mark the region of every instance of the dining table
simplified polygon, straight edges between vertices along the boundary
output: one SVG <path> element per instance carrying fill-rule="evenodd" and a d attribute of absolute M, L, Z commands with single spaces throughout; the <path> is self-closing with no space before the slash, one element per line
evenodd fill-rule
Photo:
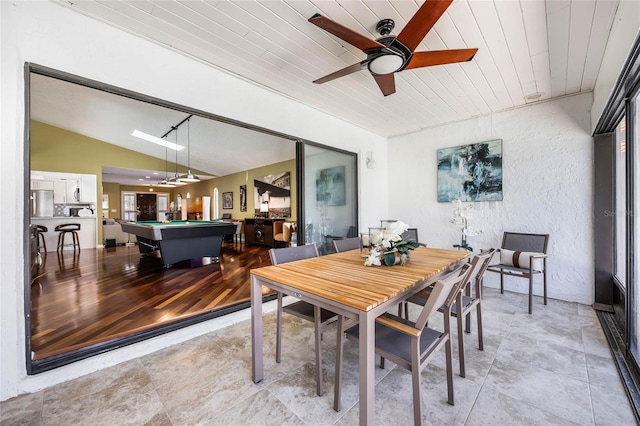
<path fill-rule="evenodd" d="M 360 250 L 354 250 L 264 267 L 251 270 L 251 304 L 252 378 L 255 384 L 264 379 L 263 348 L 263 320 L 262 316 L 263 286 L 358 321 L 359 327 L 359 425 L 375 425 L 375 319 L 396 306 L 405 299 L 432 284 L 465 261 L 471 253 L 467 251 L 420 247 L 410 252 L 409 260 L 404 265 L 386 266 L 365 266 Z"/>

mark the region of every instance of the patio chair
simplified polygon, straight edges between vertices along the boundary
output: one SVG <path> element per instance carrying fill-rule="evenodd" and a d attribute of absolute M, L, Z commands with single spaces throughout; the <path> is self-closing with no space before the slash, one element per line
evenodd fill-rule
<path fill-rule="evenodd" d="M 337 239 L 333 239 L 334 250 L 338 253 L 351 250 L 360 249 L 361 247 L 361 241 L 359 237 L 351 237 L 353 238 Z"/>
<path fill-rule="evenodd" d="M 375 353 L 412 372 L 413 392 L 414 421 L 416 425 L 422 425 L 421 371 L 425 368 L 440 348 L 445 345 L 445 352 L 448 396 L 447 400 L 450 405 L 454 405 L 454 395 L 451 351 L 450 328 L 449 321 L 444 321 L 444 332 L 427 327 L 427 322 L 429 318 L 440 306 L 444 306 L 447 316 L 457 296 L 467 281 L 471 270 L 470 265 L 466 264 L 452 272 L 435 284 L 431 296 L 423 308 L 416 322 L 412 322 L 397 316 L 387 313 L 376 319 L 375 330 Z M 342 335 L 340 334 L 338 345 L 338 355 L 336 361 L 336 399 L 334 406 L 340 407 L 339 390 L 341 385 L 342 353 Z M 357 325 L 346 330 L 345 335 L 349 340 L 358 341 L 359 329 Z M 342 318 L 339 318 L 338 328 L 342 326 Z"/>
<path fill-rule="evenodd" d="M 315 350 L 317 393 L 318 396 L 322 396 L 323 392 L 322 387 L 322 363 L 320 343 L 322 334 L 329 325 L 338 316 L 335 313 L 318 307 L 307 302 L 301 301 L 295 302 L 283 307 L 283 293 L 277 292 L 277 324 L 276 347 L 276 362 L 281 363 L 282 337 L 282 313 L 284 312 L 308 321 L 314 323 L 315 335 Z M 318 257 L 318 251 L 315 245 L 305 245 L 283 248 L 274 248 L 269 250 L 269 254 L 273 265 L 276 265 L 307 258 Z"/>
<path fill-rule="evenodd" d="M 547 305 L 547 269 L 546 265 L 549 254 L 547 253 L 549 234 L 537 234 L 508 232 L 504 232 L 501 248 L 496 251 L 500 253 L 500 263 L 489 266 L 486 271 L 500 273 L 500 284 L 501 294 L 504 294 L 504 276 L 507 275 L 529 279 L 529 298 L 528 313 L 532 314 L 533 284 L 533 278 L 535 274 L 543 274 L 543 289 L 544 305 Z"/>
<path fill-rule="evenodd" d="M 451 316 L 456 317 L 457 321 L 460 377 L 466 377 L 465 362 L 463 331 L 463 321 L 466 323 L 464 329 L 465 333 L 471 333 L 471 311 L 476 307 L 476 319 L 478 331 L 479 350 L 483 350 L 483 334 L 482 321 L 481 298 L 482 279 L 496 249 L 491 249 L 473 257 L 470 262 L 472 270 L 470 274 L 469 279 L 460 293 L 451 309 Z M 431 288 L 428 288 L 412 296 L 404 303 L 405 309 L 405 318 L 409 320 L 408 313 L 408 302 L 423 306 L 431 296 Z M 471 291 L 472 282 L 475 286 L 475 296 L 472 298 Z M 438 310 L 444 313 L 444 307 L 440 307 Z M 445 316 L 445 322 L 449 318 Z"/>
<path fill-rule="evenodd" d="M 424 247 L 427 247 L 427 244 L 422 243 L 419 241 L 417 228 L 408 228 L 402 235 L 402 239 L 405 240 L 410 241 L 414 241 Z"/>

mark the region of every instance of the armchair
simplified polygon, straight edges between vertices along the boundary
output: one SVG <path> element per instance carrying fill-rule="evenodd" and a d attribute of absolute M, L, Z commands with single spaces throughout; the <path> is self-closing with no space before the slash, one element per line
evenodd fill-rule
<path fill-rule="evenodd" d="M 549 234 L 536 234 L 509 232 L 504 232 L 501 248 L 496 250 L 500 255 L 500 263 L 491 265 L 487 269 L 488 272 L 500 273 L 500 283 L 501 293 L 504 293 L 504 276 L 507 275 L 529 279 L 529 292 L 528 313 L 532 314 L 533 278 L 535 274 L 543 274 L 543 289 L 544 305 L 547 305 L 547 273 L 546 262 L 549 255 L 547 251 L 548 246 Z"/>

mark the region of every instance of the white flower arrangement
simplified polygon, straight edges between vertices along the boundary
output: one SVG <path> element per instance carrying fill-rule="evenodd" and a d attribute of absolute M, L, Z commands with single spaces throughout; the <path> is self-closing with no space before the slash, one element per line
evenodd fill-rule
<path fill-rule="evenodd" d="M 404 266 L 408 258 L 408 251 L 419 247 L 418 242 L 403 240 L 402 235 L 408 230 L 408 225 L 401 221 L 391 222 L 388 227 L 378 234 L 371 236 L 372 240 L 370 241 L 371 247 L 370 253 L 363 264 L 366 266 L 380 266 L 384 263 L 387 267 L 399 263 Z"/>
<path fill-rule="evenodd" d="M 482 231 L 474 228 L 469 223 L 473 216 L 473 204 L 470 203 L 465 205 L 458 199 L 454 199 L 452 203 L 455 207 L 453 220 L 449 221 L 461 230 L 461 243 L 454 245 L 452 247 L 473 251 L 473 248 L 468 245 L 466 237 L 480 235 Z"/>

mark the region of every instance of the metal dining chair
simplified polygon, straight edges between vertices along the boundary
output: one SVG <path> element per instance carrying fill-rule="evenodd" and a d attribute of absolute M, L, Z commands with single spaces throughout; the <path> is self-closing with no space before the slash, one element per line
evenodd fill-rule
<path fill-rule="evenodd" d="M 322 378 L 322 363 L 320 343 L 322 334 L 327 327 L 332 324 L 338 315 L 330 311 L 323 309 L 304 301 L 299 301 L 283 306 L 283 293 L 277 292 L 277 325 L 276 348 L 276 362 L 281 363 L 282 341 L 282 313 L 284 312 L 314 323 L 315 335 L 315 352 L 317 395 L 321 397 L 323 393 Z M 270 249 L 269 254 L 273 265 L 276 265 L 309 258 L 318 257 L 318 251 L 316 245 L 308 245 Z"/>
<path fill-rule="evenodd" d="M 468 263 L 447 275 L 435 284 L 430 298 L 424 306 L 418 318 L 415 322 L 387 313 L 376 319 L 375 330 L 375 353 L 412 372 L 413 393 L 414 421 L 416 425 L 422 425 L 421 373 L 433 358 L 436 352 L 445 346 L 445 351 L 448 397 L 448 403 L 454 406 L 454 397 L 451 350 L 450 325 L 448 321 L 444 321 L 444 331 L 436 330 L 427 326 L 428 318 L 442 305 L 448 314 L 457 296 L 467 281 L 472 269 Z M 342 379 L 342 334 L 339 334 L 338 351 L 336 361 L 336 394 L 333 408 L 340 408 L 340 390 Z M 348 339 L 357 342 L 359 337 L 359 329 L 357 325 L 349 328 L 344 333 Z M 342 328 L 343 320 L 341 316 L 338 321 L 338 329 Z"/>
<path fill-rule="evenodd" d="M 338 240 L 334 238 L 333 243 L 336 253 L 352 250 L 361 249 L 361 242 L 360 237 L 354 237 L 348 238 Z"/>
<path fill-rule="evenodd" d="M 457 319 L 459 359 L 460 377 L 466 377 L 463 329 L 463 320 L 464 322 L 464 331 L 470 334 L 471 318 L 471 311 L 476 307 L 476 319 L 478 331 L 479 350 L 483 350 L 483 337 L 481 300 L 482 282 L 483 276 L 495 252 L 494 248 L 486 251 L 485 251 L 471 259 L 470 264 L 472 270 L 468 280 L 456 300 L 450 311 L 450 315 Z M 431 289 L 426 289 L 407 299 L 404 305 L 405 309 L 405 318 L 408 319 L 408 303 L 413 303 L 422 306 L 426 303 L 431 296 Z M 472 298 L 471 291 L 472 282 L 475 288 L 475 294 Z M 448 317 L 445 312 L 445 322 L 448 322 Z M 445 309 L 442 307 L 438 310 L 444 313 Z"/>

